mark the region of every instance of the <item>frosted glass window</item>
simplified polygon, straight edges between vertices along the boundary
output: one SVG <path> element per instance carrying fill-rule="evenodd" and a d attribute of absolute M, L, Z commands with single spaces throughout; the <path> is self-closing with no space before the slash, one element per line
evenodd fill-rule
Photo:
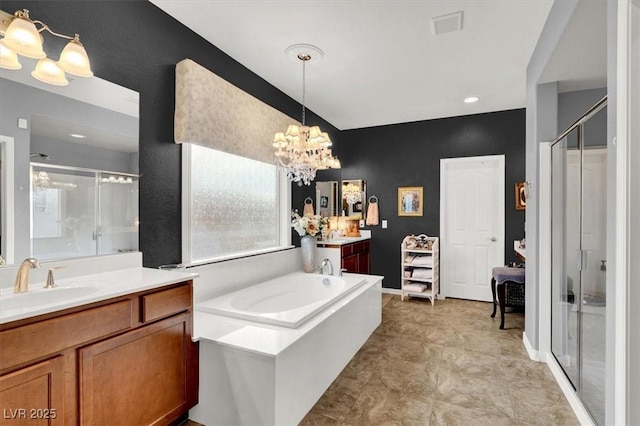
<path fill-rule="evenodd" d="M 276 166 L 262 162 L 195 145 L 192 145 L 190 168 L 191 191 L 190 196 L 190 242 L 191 262 L 225 257 L 274 248 L 280 246 L 279 219 L 278 175 Z"/>

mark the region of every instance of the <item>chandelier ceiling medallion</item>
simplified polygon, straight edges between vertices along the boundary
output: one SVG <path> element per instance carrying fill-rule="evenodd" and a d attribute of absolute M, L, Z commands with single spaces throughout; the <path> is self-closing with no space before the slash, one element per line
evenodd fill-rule
<path fill-rule="evenodd" d="M 316 171 L 331 168 L 340 168 L 340 161 L 332 155 L 331 148 L 332 143 L 327 133 L 320 130 L 319 126 L 307 126 L 305 121 L 306 73 L 306 64 L 319 61 L 323 54 L 321 50 L 314 46 L 302 44 L 298 44 L 289 47 L 285 51 L 289 57 L 302 61 L 302 125 L 290 124 L 285 132 L 279 132 L 275 134 L 273 144 L 279 165 L 285 170 L 288 178 L 293 182 L 297 182 L 299 186 L 308 185 L 315 179 Z"/>
<path fill-rule="evenodd" d="M 20 70 L 22 66 L 18 59 L 18 55 L 30 58 L 38 59 L 37 65 L 31 75 L 38 80 L 51 85 L 64 86 L 69 84 L 65 73 L 80 77 L 93 77 L 87 52 L 80 41 L 79 35 L 69 36 L 55 32 L 46 24 L 38 20 L 32 20 L 26 8 L 11 15 L 0 10 L 0 35 L 4 36 L 0 41 L 0 68 L 12 70 Z M 69 41 L 61 52 L 58 61 L 49 59 L 43 49 L 43 38 L 41 34 L 45 30 L 52 35 Z"/>

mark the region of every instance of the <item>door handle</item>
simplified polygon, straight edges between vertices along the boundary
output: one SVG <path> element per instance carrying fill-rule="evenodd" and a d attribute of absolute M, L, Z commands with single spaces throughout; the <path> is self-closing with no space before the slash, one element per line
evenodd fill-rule
<path fill-rule="evenodd" d="M 496 237 L 492 237 L 488 239 L 490 239 L 490 241 L 495 242 L 497 241 L 497 238 Z"/>

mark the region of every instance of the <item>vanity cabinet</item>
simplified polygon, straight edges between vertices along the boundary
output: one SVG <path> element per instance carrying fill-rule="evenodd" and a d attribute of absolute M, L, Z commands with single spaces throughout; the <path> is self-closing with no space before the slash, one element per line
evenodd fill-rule
<path fill-rule="evenodd" d="M 170 424 L 185 415 L 197 402 L 198 374 L 198 346 L 192 342 L 192 282 L 188 281 L 148 291 L 136 293 L 36 317 L 0 325 L 0 405 L 4 414 L 0 420 L 1 425 L 37 424 L 62 425 L 108 425 L 119 424 L 142 425 L 159 425 Z M 6 418 L 17 412 L 14 417 L 22 414 L 21 409 L 26 409 L 26 418 Z M 29 417 L 31 415 L 43 417 L 48 409 L 49 419 Z"/>
<path fill-rule="evenodd" d="M 0 377 L 0 404 L 2 408 L 2 416 L 0 420 L 0 425 L 60 425 L 64 424 L 62 413 L 58 407 L 62 407 L 64 399 L 64 356 L 58 356 L 18 370 Z"/>
<path fill-rule="evenodd" d="M 370 240 L 365 240 L 342 245 L 340 248 L 341 252 L 341 268 L 346 270 L 346 272 L 365 274 L 370 274 Z"/>

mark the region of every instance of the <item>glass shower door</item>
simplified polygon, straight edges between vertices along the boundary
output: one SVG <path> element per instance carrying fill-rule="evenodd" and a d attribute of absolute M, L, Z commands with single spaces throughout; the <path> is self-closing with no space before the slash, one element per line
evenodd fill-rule
<path fill-rule="evenodd" d="M 582 192 L 579 166 L 580 152 L 578 148 L 578 128 L 552 146 L 552 351 L 568 378 L 577 390 L 580 382 L 579 367 L 579 352 L 580 342 L 578 304 L 580 293 L 580 193 Z"/>
<path fill-rule="evenodd" d="M 95 241 L 96 209 L 96 182 L 95 173 L 67 168 L 56 168 L 33 164 L 31 168 L 31 183 L 32 187 L 31 208 L 31 252 L 33 256 L 40 260 L 93 256 L 97 254 Z"/>
<path fill-rule="evenodd" d="M 580 394 L 586 406 L 599 424 L 604 424 L 605 416 L 604 410 L 605 392 L 605 356 L 606 262 L 606 208 L 607 204 L 606 189 L 607 160 L 606 137 L 606 108 L 603 108 L 583 124 L 582 147 L 582 167 L 581 246 L 583 257 L 581 276 L 581 302 L 580 311 L 581 337 L 580 341 L 581 367 L 581 383 Z"/>
<path fill-rule="evenodd" d="M 106 254 L 138 251 L 138 227 L 139 223 L 138 208 L 138 187 L 139 181 L 138 177 L 131 175 L 117 175 L 101 173 L 99 180 L 99 210 L 97 230 L 98 240 L 98 254 Z"/>
<path fill-rule="evenodd" d="M 606 101 L 598 104 L 590 111 L 566 134 L 552 145 L 552 320 L 552 352 L 561 367 L 597 424 L 604 424 L 605 355 L 606 263 L 606 163 L 607 159 L 606 138 Z"/>

